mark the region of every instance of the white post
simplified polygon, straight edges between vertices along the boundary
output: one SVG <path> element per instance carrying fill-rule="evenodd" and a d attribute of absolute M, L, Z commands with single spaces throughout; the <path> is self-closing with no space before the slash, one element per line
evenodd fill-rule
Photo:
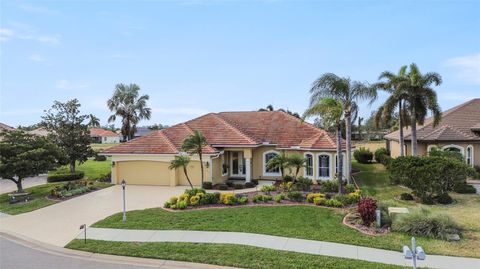
<path fill-rule="evenodd" d="M 246 160 L 245 158 L 245 163 L 246 167 L 245 172 L 246 172 L 245 179 L 246 182 L 251 182 L 251 160 L 252 159 L 248 158 Z"/>
<path fill-rule="evenodd" d="M 413 269 L 416 269 L 417 267 L 416 261 L 417 261 L 416 244 L 416 242 L 415 237 L 412 237 L 411 240 L 412 245 L 412 249 L 411 249 L 413 253 Z"/>

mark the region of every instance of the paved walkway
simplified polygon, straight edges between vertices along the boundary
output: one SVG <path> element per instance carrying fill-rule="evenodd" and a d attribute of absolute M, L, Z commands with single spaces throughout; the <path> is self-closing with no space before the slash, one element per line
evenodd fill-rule
<path fill-rule="evenodd" d="M 62 247 L 76 237 L 79 231 L 79 226 L 83 224 L 90 225 L 111 215 L 122 211 L 122 191 L 121 186 L 118 185 L 93 192 L 65 201 L 27 213 L 0 218 L 0 229 L 25 236 L 42 242 Z M 126 207 L 127 211 L 138 210 L 155 207 L 161 207 L 166 200 L 175 195 L 177 196 L 185 191 L 185 187 L 139 186 L 128 186 L 126 193 Z"/>
<path fill-rule="evenodd" d="M 87 238 L 98 240 L 130 242 L 184 242 L 201 243 L 236 244 L 303 253 L 348 258 L 390 264 L 406 266 L 411 266 L 411 261 L 405 260 L 400 252 L 377 249 L 365 247 L 320 241 L 308 240 L 283 237 L 249 233 L 227 232 L 191 231 L 171 230 L 137 230 L 94 228 L 87 228 Z M 423 267 L 438 268 L 480 268 L 480 259 L 432 255 L 428 255 L 428 249 L 426 261 L 419 261 L 418 265 Z M 83 232 L 76 237 L 79 239 L 83 238 Z"/>

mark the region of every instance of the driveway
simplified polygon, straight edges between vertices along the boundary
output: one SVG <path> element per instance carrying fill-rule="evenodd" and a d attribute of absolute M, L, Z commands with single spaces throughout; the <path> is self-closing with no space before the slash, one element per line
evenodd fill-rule
<path fill-rule="evenodd" d="M 0 229 L 4 230 L 8 232 L 31 238 L 39 241 L 57 246 L 64 246 L 78 235 L 80 225 L 85 224 L 88 226 L 115 213 L 122 211 L 122 190 L 120 185 L 115 186 L 100 190 L 31 212 L 18 215 L 10 216 L 0 219 Z M 182 193 L 186 187 L 182 186 L 174 187 L 152 186 L 127 186 L 126 197 L 126 203 L 127 211 L 163 206 L 163 203 L 172 196 L 177 196 Z"/>
<path fill-rule="evenodd" d="M 27 188 L 39 185 L 45 184 L 47 181 L 47 175 L 40 175 L 35 177 L 25 178 L 23 181 L 23 188 Z M 1 194 L 10 192 L 18 190 L 16 185 L 13 181 L 6 179 L 1 179 L 0 177 L 0 194 Z"/>

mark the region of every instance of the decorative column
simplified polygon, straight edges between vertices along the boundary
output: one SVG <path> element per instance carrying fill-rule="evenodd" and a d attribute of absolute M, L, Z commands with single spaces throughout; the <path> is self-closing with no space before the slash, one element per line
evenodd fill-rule
<path fill-rule="evenodd" d="M 246 167 L 245 172 L 246 172 L 245 179 L 246 182 L 251 182 L 251 159 L 249 158 L 245 158 L 245 163 Z"/>

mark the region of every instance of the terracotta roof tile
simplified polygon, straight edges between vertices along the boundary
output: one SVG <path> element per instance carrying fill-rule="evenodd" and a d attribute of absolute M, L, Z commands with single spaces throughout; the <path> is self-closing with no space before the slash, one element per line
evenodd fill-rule
<path fill-rule="evenodd" d="M 119 135 L 109 130 L 104 129 L 100 128 L 91 128 L 90 131 L 90 136 L 93 137 L 111 137 L 115 136 L 115 137 L 119 136 Z"/>

